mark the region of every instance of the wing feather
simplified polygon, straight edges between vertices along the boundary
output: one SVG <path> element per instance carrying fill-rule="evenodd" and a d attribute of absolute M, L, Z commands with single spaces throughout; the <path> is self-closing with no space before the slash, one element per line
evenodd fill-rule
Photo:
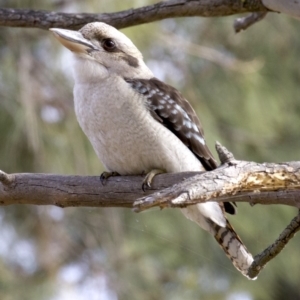
<path fill-rule="evenodd" d="M 179 91 L 155 78 L 147 80 L 145 79 L 125 79 L 135 90 L 146 97 L 148 107 L 152 116 L 166 127 L 178 137 L 194 154 L 201 162 L 206 170 L 212 170 L 217 167 L 217 163 L 205 142 L 203 129 L 199 119 L 194 110 L 186 99 L 182 95 Z"/>

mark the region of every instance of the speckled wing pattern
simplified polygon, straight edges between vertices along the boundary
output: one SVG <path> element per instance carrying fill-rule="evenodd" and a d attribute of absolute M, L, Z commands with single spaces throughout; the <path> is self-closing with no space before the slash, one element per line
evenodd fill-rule
<path fill-rule="evenodd" d="M 147 100 L 147 104 L 152 115 L 156 120 L 160 122 L 178 137 L 194 154 L 201 162 L 206 170 L 212 170 L 217 167 L 217 163 L 205 142 L 203 130 L 200 121 L 195 112 L 189 103 L 181 94 L 181 93 L 171 86 L 166 84 L 155 78 L 150 79 L 125 79 L 136 91 L 145 96 Z"/>

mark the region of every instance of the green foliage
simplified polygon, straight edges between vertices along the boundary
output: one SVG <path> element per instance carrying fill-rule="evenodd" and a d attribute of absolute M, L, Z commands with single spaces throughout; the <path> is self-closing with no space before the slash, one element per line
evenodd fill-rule
<path fill-rule="evenodd" d="M 298 281 L 300 274 L 298 249 L 299 237 L 295 238 L 279 257 L 270 263 L 255 282 L 248 281 L 235 270 L 211 236 L 184 218 L 178 210 L 151 211 L 140 214 L 121 209 L 97 209 L 13 206 L 0 208 L 0 281 L 1 299 L 200 299 L 296 299 L 300 293 Z M 281 161 L 298 160 L 300 117 L 299 86 L 300 74 L 298 63 L 300 22 L 281 15 L 270 16 L 241 34 L 234 34 L 232 27 L 234 17 L 213 19 L 193 18 L 172 19 L 123 30 L 143 52 L 146 61 L 158 77 L 177 87 L 191 101 L 203 123 L 210 148 L 218 140 L 226 146 L 240 159 L 260 161 Z M 0 28 L 0 168 L 7 172 L 37 172 L 98 175 L 104 170 L 78 125 L 73 111 L 70 54 L 58 44 L 49 32 L 32 29 Z M 296 212 L 294 208 L 251 206 L 239 204 L 239 215 L 229 218 L 251 252 L 255 254 L 271 244 Z M 144 4 L 139 1 L 110 1 L 100 2 L 91 0 L 79 4 L 69 2 L 73 11 L 114 11 Z M 62 11 L 64 2 L 51 5 L 46 1 L 35 2 L 16 1 L 15 6 Z"/>

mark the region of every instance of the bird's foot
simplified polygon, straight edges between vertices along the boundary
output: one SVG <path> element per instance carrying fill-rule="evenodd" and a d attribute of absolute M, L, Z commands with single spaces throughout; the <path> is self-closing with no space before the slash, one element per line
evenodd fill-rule
<path fill-rule="evenodd" d="M 147 174 L 144 179 L 143 181 L 142 188 L 144 192 L 145 192 L 146 187 L 147 188 L 151 188 L 151 185 L 153 180 L 156 175 L 160 174 L 165 173 L 165 171 L 158 169 L 154 169 L 152 170 L 148 173 Z"/>
<path fill-rule="evenodd" d="M 105 172 L 107 171 L 103 172 L 100 176 L 100 180 L 103 186 L 104 185 L 105 185 L 108 178 L 111 177 L 116 176 L 120 176 L 120 174 L 116 172 Z"/>

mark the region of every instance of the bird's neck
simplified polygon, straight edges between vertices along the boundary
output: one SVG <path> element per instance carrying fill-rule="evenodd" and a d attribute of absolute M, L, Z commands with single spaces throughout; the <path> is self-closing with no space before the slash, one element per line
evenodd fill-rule
<path fill-rule="evenodd" d="M 73 65 L 73 72 L 75 84 L 96 84 L 100 81 L 108 77 L 109 75 L 107 68 L 102 65 L 94 60 L 90 59 L 82 58 L 76 55 L 74 56 Z"/>

